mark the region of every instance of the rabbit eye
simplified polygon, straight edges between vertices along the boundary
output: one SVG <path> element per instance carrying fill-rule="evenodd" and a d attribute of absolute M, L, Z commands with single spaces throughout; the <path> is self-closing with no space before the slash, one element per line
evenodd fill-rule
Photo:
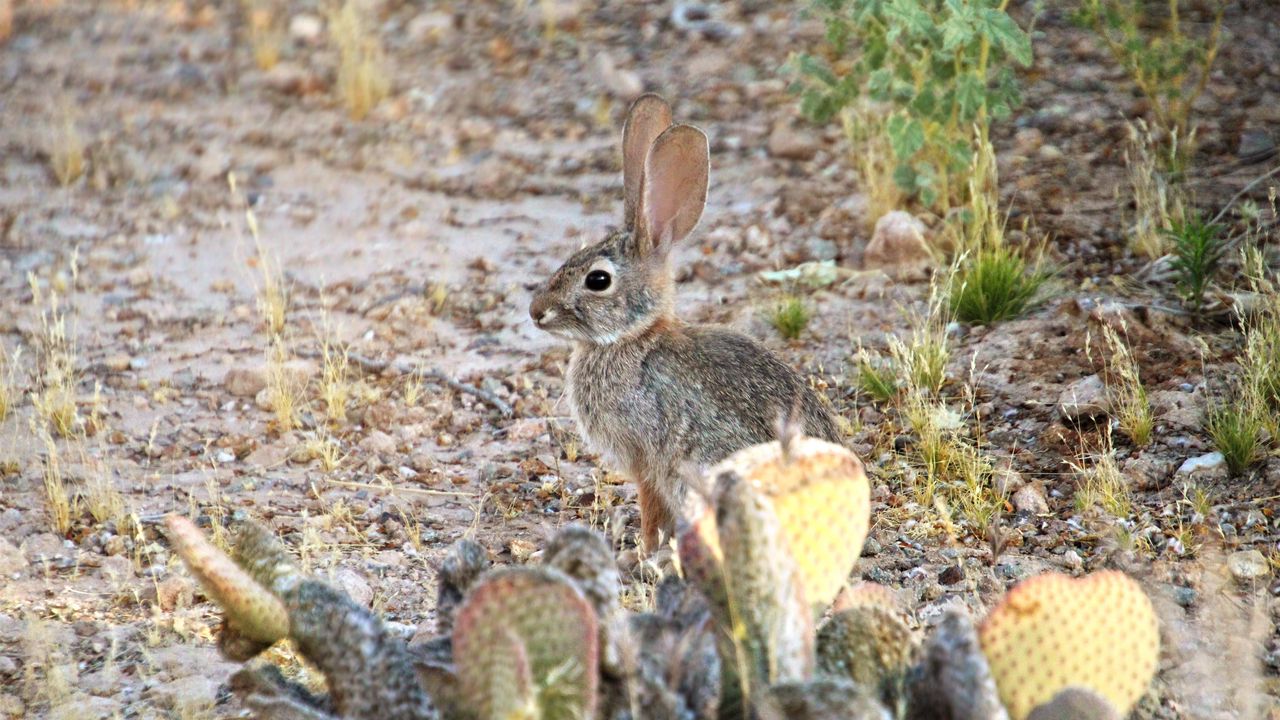
<path fill-rule="evenodd" d="M 593 270 L 586 275 L 584 284 L 587 289 L 596 292 L 602 292 L 606 290 L 610 287 L 612 279 L 610 274 L 606 271 L 602 270 Z"/>

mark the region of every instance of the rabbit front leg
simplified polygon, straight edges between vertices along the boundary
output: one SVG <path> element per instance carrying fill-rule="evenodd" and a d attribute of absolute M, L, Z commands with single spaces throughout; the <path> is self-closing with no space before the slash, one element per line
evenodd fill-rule
<path fill-rule="evenodd" d="M 682 479 L 675 460 L 665 460 L 660 462 L 647 465 L 641 472 L 637 473 L 638 499 L 640 513 L 642 545 L 645 551 L 651 553 L 658 551 L 664 541 L 672 536 L 681 511 L 684 489 Z"/>

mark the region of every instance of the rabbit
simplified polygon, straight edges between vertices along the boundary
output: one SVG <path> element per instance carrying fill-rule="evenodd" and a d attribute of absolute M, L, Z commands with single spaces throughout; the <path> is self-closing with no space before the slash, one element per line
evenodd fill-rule
<path fill-rule="evenodd" d="M 660 96 L 649 93 L 632 102 L 623 130 L 624 227 L 573 254 L 535 293 L 528 312 L 537 328 L 574 342 L 566 378 L 566 395 L 583 439 L 605 462 L 637 482 L 642 544 L 652 552 L 673 531 L 686 497 L 686 469 L 708 467 L 743 447 L 776 439 L 778 421 L 792 417 L 805 434 L 840 443 L 838 427 L 829 407 L 796 372 L 753 338 L 724 327 L 684 323 L 675 316 L 671 250 L 695 229 L 704 211 L 709 181 L 709 142 L 702 131 L 688 124 L 672 124 L 671 108 Z"/>

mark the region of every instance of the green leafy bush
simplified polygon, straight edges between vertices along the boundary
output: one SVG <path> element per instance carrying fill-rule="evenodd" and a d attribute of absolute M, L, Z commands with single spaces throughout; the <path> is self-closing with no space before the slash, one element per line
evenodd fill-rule
<path fill-rule="evenodd" d="M 1033 61 L 1030 38 L 1006 12 L 1006 0 L 814 0 L 814 8 L 826 22 L 826 43 L 820 56 L 803 54 L 794 58 L 803 113 L 821 123 L 868 100 L 884 105 L 885 125 L 896 164 L 893 175 L 897 184 L 928 206 L 944 210 L 963 201 L 968 188 L 964 178 L 973 154 L 974 125 L 984 139 L 989 118 L 1003 118 L 1021 101 L 1012 64 L 1027 66 Z"/>
<path fill-rule="evenodd" d="M 1206 86 L 1219 45 L 1225 1 L 1210 2 L 1214 15 L 1208 31 L 1201 37 L 1187 33 L 1192 23 L 1184 20 L 1179 0 L 1168 0 L 1164 3 L 1141 0 L 1083 0 L 1075 16 L 1077 21 L 1092 28 L 1104 42 L 1113 59 L 1125 68 L 1138 87 L 1152 101 L 1152 112 L 1158 125 L 1169 133 L 1173 142 L 1181 138 L 1183 151 L 1175 155 L 1175 161 L 1183 158 L 1191 140 L 1190 116 L 1193 104 Z"/>

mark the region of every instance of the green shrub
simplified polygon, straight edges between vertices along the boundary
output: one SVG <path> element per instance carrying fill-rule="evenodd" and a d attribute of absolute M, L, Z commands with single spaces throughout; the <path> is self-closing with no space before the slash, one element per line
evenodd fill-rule
<path fill-rule="evenodd" d="M 1046 271 L 1030 263 L 1018 252 L 1006 245 L 981 249 L 975 255 L 961 260 L 953 278 L 949 301 L 954 316 L 962 322 L 988 324 L 1018 317 L 1031 307 L 1049 275 Z"/>
<path fill-rule="evenodd" d="M 1029 65 L 1032 59 L 1030 38 L 1005 11 L 1009 0 L 814 0 L 813 5 L 827 26 L 822 57 L 802 53 L 793 59 L 804 114 L 822 123 L 868 99 L 887 106 L 886 129 L 896 164 L 892 175 L 899 186 L 931 208 L 946 209 L 962 202 L 968 189 L 965 178 L 973 153 L 974 125 L 984 140 L 989 119 L 1006 117 L 1020 101 L 1012 64 Z"/>
<path fill-rule="evenodd" d="M 792 296 L 786 298 L 775 307 L 770 318 L 771 323 L 786 340 L 795 340 L 800 336 L 806 327 L 811 317 L 811 312 L 800 298 Z"/>
<path fill-rule="evenodd" d="M 1173 266 L 1178 275 L 1178 287 L 1183 298 L 1198 313 L 1202 308 L 1205 290 L 1217 271 L 1225 249 L 1220 237 L 1222 226 L 1205 222 L 1198 213 L 1189 213 L 1183 220 L 1173 220 L 1171 228 L 1163 232 L 1172 240 L 1174 257 Z"/>

